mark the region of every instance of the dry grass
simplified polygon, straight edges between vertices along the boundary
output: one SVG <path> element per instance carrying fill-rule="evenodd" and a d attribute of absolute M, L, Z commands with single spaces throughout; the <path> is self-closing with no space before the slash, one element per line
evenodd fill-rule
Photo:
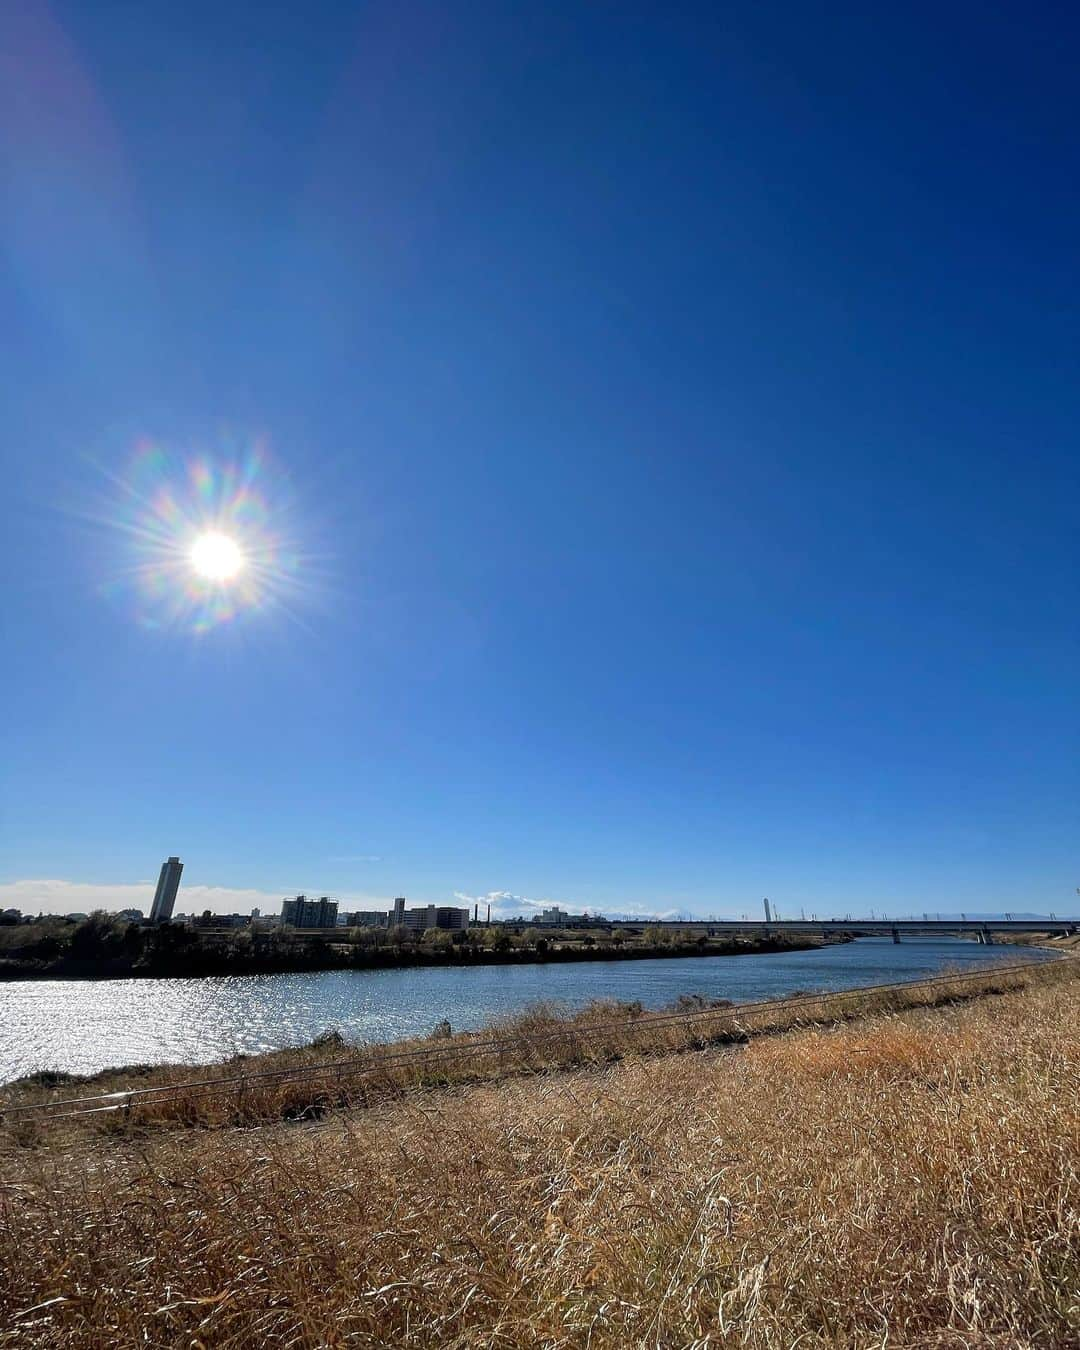
<path fill-rule="evenodd" d="M 1080 934 L 1045 934 L 998 935 L 998 944 L 1043 947 L 1053 950 L 1069 952 L 1080 952 Z"/>
<path fill-rule="evenodd" d="M 419 1094 L 313 1124 L 213 1130 L 153 1130 L 133 1139 L 82 1136 L 7 1151 L 0 1166 L 0 1343 L 24 1346 L 417 1346 L 568 1347 L 683 1346 L 1066 1347 L 1080 1343 L 1080 982 L 1060 977 L 996 997 L 757 1039 L 747 1045 Z"/>

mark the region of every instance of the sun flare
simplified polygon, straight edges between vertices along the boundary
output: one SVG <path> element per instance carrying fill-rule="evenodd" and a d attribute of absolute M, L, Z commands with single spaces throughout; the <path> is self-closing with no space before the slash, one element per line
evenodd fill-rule
<path fill-rule="evenodd" d="M 231 439 L 209 449 L 181 452 L 147 439 L 137 443 L 129 460 L 115 479 L 117 491 L 102 502 L 97 517 L 125 544 L 101 590 L 115 600 L 130 605 L 133 618 L 145 628 L 185 630 L 200 637 L 232 622 L 292 618 L 314 598 L 311 577 L 297 546 L 303 511 L 287 472 L 273 460 L 262 441 Z"/>
<path fill-rule="evenodd" d="M 234 578 L 244 565 L 244 556 L 237 542 L 229 536 L 217 531 L 209 531 L 198 536 L 191 546 L 190 555 L 191 564 L 198 575 L 210 581 L 225 582 Z"/>

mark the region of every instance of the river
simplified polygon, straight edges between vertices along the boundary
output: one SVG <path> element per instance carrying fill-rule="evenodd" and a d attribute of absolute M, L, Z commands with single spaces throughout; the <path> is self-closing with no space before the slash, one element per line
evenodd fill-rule
<path fill-rule="evenodd" d="M 168 1063 L 199 1064 L 306 1043 L 326 1029 L 337 1029 L 351 1041 L 388 1041 L 428 1032 L 445 1017 L 456 1030 L 473 1029 L 543 999 L 577 1007 L 599 997 L 641 1001 L 647 1008 L 663 1008 L 684 992 L 748 1002 L 801 990 L 837 990 L 866 984 L 918 979 L 950 967 L 972 968 L 1000 961 L 1054 959 L 1048 950 L 985 946 L 957 939 L 912 940 L 896 945 L 890 939 L 868 938 L 817 950 L 719 957 L 477 967 L 467 971 L 439 968 L 174 979 L 0 982 L 0 1084 L 45 1068 L 86 1075 L 112 1066 Z"/>

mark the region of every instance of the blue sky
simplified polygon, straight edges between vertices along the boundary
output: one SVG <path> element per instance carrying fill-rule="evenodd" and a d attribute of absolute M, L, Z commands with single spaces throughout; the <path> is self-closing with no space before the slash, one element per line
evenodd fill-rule
<path fill-rule="evenodd" d="M 366 900 L 509 896 L 595 909 L 740 914 L 770 895 L 783 911 L 1070 909 L 1077 875 L 1078 304 L 1076 17 L 1054 6 L 656 6 L 15 4 L 0 17 L 0 323 L 4 332 L 1 534 L 4 629 L 0 902 L 63 910 L 142 895 L 166 853 L 186 859 L 184 904 L 231 910 L 300 890 Z M 201 463 L 224 501 L 231 470 L 261 446 L 252 548 L 273 537 L 260 600 L 198 630 L 181 596 L 140 592 L 130 569 L 146 566 L 154 487 Z"/>

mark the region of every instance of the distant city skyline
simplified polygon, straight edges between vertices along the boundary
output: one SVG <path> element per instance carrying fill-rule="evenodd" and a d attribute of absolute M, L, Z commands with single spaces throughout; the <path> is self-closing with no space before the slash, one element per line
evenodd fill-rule
<path fill-rule="evenodd" d="M 703 918 L 760 920 L 763 916 L 761 898 L 731 907 L 684 907 L 611 904 L 605 908 L 585 904 L 573 898 L 533 899 L 501 890 L 476 895 L 454 892 L 450 897 L 406 895 L 409 905 L 458 904 L 471 910 L 478 904 L 482 920 L 490 903 L 493 918 L 538 917 L 544 909 L 554 906 L 575 913 L 587 912 L 611 919 L 656 918 L 669 920 Z M 0 884 L 0 909 L 15 908 L 26 914 L 89 913 L 98 908 L 113 912 L 136 907 L 149 917 L 156 884 L 151 882 L 92 885 L 55 881 L 24 882 Z M 866 918 L 876 915 L 921 917 L 924 912 L 947 919 L 999 918 L 1010 912 L 1018 918 L 1080 916 L 1080 901 L 1075 892 L 1039 909 L 1024 905 L 962 909 L 942 905 L 885 905 L 853 901 L 841 907 L 809 909 L 773 901 L 773 913 L 784 919 L 799 919 L 803 911 L 819 918 L 843 917 L 847 913 Z M 177 914 L 246 914 L 257 908 L 267 915 L 277 915 L 283 902 L 292 900 L 301 890 L 264 891 L 250 888 L 225 888 L 181 883 L 175 906 Z M 308 895 L 329 895 L 343 913 L 361 909 L 392 910 L 398 890 L 388 896 L 309 889 Z"/>

